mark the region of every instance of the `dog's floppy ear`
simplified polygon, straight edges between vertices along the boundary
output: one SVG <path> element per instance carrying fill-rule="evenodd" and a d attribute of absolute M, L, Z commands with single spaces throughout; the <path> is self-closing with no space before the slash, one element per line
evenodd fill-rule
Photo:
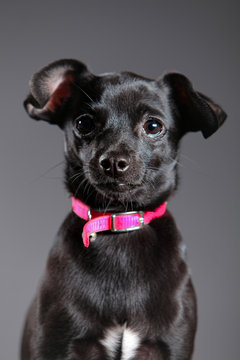
<path fill-rule="evenodd" d="M 61 128 L 63 125 L 63 114 L 76 87 L 74 85 L 76 82 L 81 83 L 81 79 L 87 78 L 90 74 L 85 64 L 76 60 L 68 59 L 63 59 L 52 63 L 43 68 L 38 72 L 34 74 L 30 82 L 30 93 L 24 102 L 24 106 L 28 114 L 33 118 L 37 120 L 44 120 L 52 124 L 58 124 Z"/>
<path fill-rule="evenodd" d="M 164 84 L 168 86 L 170 90 L 170 102 L 176 112 L 180 115 L 183 128 L 183 133 L 190 131 L 201 131 L 204 137 L 206 138 L 212 135 L 224 122 L 227 116 L 220 106 L 215 103 L 208 97 L 194 90 L 190 81 L 184 75 L 177 73 L 169 73 L 164 76 L 163 80 Z"/>

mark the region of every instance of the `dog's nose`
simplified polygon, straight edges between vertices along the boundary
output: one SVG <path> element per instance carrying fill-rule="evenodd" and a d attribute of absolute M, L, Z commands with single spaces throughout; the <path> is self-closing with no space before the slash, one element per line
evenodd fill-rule
<path fill-rule="evenodd" d="M 114 177 L 115 176 L 121 176 L 128 169 L 130 165 L 130 161 L 128 157 L 124 156 L 113 156 L 115 155 L 110 156 L 106 155 L 102 155 L 99 160 L 100 167 L 104 172 L 106 175 Z"/>

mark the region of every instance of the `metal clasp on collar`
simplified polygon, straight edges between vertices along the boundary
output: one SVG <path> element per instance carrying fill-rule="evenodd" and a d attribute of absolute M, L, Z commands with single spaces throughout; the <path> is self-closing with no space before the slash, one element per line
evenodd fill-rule
<path fill-rule="evenodd" d="M 118 213 L 110 215 L 111 217 L 111 229 L 109 229 L 113 232 L 123 232 L 136 230 L 141 229 L 144 225 L 144 212 L 142 211 L 130 211 L 132 212 L 128 212 Z M 123 229 L 116 229 L 115 221 L 116 217 L 121 216 L 127 216 L 130 215 L 140 215 L 139 219 L 139 223 L 137 226 L 133 226 L 127 227 Z"/>
<path fill-rule="evenodd" d="M 89 221 L 90 220 L 92 219 L 91 209 L 89 208 L 87 213 Z"/>

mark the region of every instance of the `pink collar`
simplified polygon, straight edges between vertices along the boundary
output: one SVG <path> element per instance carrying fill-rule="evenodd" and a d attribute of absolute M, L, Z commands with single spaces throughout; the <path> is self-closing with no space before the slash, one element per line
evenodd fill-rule
<path fill-rule="evenodd" d="M 89 208 L 89 207 L 79 200 L 73 197 L 72 198 L 72 208 L 75 214 L 81 218 L 87 221 L 87 222 L 84 226 L 82 235 L 83 239 L 84 246 L 88 247 L 90 241 L 94 241 L 96 238 L 96 233 L 109 230 L 113 232 L 124 232 L 128 231 L 137 230 L 141 228 L 146 224 L 150 223 L 154 219 L 163 216 L 166 210 L 166 202 L 161 205 L 153 212 L 149 211 L 145 212 L 141 211 L 135 212 L 137 211 L 118 213 L 110 213 L 98 212 Z"/>

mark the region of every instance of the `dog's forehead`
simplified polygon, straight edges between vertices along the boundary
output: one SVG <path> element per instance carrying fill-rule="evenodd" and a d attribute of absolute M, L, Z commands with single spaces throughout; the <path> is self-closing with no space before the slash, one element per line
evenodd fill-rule
<path fill-rule="evenodd" d="M 123 73 L 114 75 L 108 74 L 104 75 L 101 80 L 101 95 L 99 101 L 102 105 L 105 105 L 109 108 L 119 109 L 121 111 L 127 110 L 130 108 L 134 108 L 140 104 L 148 106 L 163 106 L 163 102 L 161 98 L 161 90 L 155 81 L 141 77 L 135 74 L 129 73 Z"/>

